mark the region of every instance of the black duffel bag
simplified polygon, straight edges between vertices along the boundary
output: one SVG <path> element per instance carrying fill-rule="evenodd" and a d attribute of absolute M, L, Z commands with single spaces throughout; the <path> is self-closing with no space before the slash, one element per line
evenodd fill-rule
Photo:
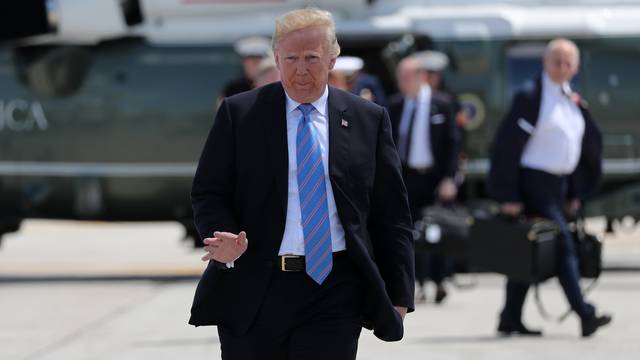
<path fill-rule="evenodd" d="M 414 238 L 416 251 L 422 251 L 461 258 L 465 258 L 468 254 L 470 229 L 473 218 L 471 217 L 470 212 L 466 207 L 458 205 L 438 205 L 428 207 L 424 209 L 422 218 L 416 221 L 414 225 Z"/>
<path fill-rule="evenodd" d="M 602 271 L 602 243 L 597 236 L 586 232 L 584 224 L 584 219 L 580 218 L 573 222 L 570 226 L 579 262 L 579 270 L 582 278 L 586 278 L 597 279 L 600 275 Z"/>

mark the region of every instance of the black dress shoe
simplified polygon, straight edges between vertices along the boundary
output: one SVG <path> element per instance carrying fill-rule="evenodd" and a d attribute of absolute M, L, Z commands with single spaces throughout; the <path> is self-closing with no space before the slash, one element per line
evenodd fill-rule
<path fill-rule="evenodd" d="M 438 287 L 436 291 L 435 299 L 435 303 L 440 305 L 447 296 L 447 291 L 442 287 Z"/>
<path fill-rule="evenodd" d="M 513 334 L 524 336 L 542 336 L 542 331 L 538 330 L 531 330 L 525 327 L 521 322 L 517 322 L 501 319 L 498 328 L 498 333 L 503 336 L 509 336 Z"/>
<path fill-rule="evenodd" d="M 599 316 L 593 315 L 587 319 L 583 319 L 581 324 L 582 332 L 582 337 L 588 337 L 594 334 L 597 330 L 599 328 L 608 324 L 612 321 L 612 316 L 607 314 Z"/>

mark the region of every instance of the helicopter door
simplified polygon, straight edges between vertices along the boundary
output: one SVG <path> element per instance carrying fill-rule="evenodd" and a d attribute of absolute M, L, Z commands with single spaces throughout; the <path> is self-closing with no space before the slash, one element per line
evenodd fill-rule
<path fill-rule="evenodd" d="M 542 63 L 542 58 L 546 44 L 534 43 L 532 44 L 522 44 L 509 48 L 506 53 L 506 77 L 505 96 L 507 100 L 506 104 L 509 104 L 516 90 L 522 86 L 527 81 L 533 78 L 541 73 L 543 68 Z"/>
<path fill-rule="evenodd" d="M 605 168 L 608 172 L 623 175 L 637 175 L 638 168 L 637 163 L 633 160 L 639 157 L 637 150 L 640 133 L 637 124 L 640 108 L 637 90 L 640 86 L 640 74 L 636 71 L 639 53 L 635 44 L 631 46 L 619 46 L 615 48 L 607 43 L 584 49 L 584 60 L 582 68 L 588 85 L 583 95 L 589 100 L 589 107 L 592 115 L 604 133 L 604 144 Z"/>

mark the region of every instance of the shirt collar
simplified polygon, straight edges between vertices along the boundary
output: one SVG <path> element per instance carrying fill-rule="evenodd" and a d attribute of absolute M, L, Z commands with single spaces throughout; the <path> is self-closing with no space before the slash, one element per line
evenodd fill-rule
<path fill-rule="evenodd" d="M 570 94 L 572 91 L 570 86 L 568 82 L 564 82 L 563 84 L 558 84 L 552 81 L 546 72 L 544 72 L 543 77 L 543 86 L 548 93 L 557 95 L 566 94 Z"/>
<path fill-rule="evenodd" d="M 418 95 L 418 101 L 422 102 L 426 102 L 430 100 L 431 94 L 431 87 L 427 84 L 423 84 L 420 89 L 420 91 Z"/>
<path fill-rule="evenodd" d="M 405 102 L 415 102 L 413 101 L 421 102 L 425 102 L 429 100 L 430 100 L 431 92 L 431 87 L 427 84 L 422 84 L 416 96 L 417 97 L 405 96 Z"/>
<path fill-rule="evenodd" d="M 318 99 L 311 103 L 318 112 L 325 117 L 327 111 L 326 107 L 328 99 L 328 86 L 325 86 L 325 89 L 322 95 Z M 289 96 L 285 89 L 286 101 L 286 109 L 287 115 L 298 108 L 297 107 L 302 104 L 294 100 Z"/>

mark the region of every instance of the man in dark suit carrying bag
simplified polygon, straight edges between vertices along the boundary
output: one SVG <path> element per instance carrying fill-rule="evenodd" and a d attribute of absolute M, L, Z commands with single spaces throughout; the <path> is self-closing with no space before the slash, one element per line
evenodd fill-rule
<path fill-rule="evenodd" d="M 455 124 L 453 105 L 448 97 L 431 88 L 427 80 L 428 73 L 419 59 L 411 56 L 402 60 L 397 67 L 397 78 L 400 94 L 392 99 L 388 112 L 392 123 L 394 139 L 402 162 L 403 177 L 407 187 L 412 216 L 414 221 L 421 219 L 423 208 L 437 201 L 448 202 L 454 201 L 458 191 L 453 179 L 457 170 L 458 152 L 459 147 Z M 426 297 L 423 284 L 428 276 L 436 285 L 436 303 L 440 303 L 446 295 L 443 283 L 447 265 L 445 256 L 417 252 L 416 257 L 416 275 L 419 285 L 418 301 L 424 301 Z"/>
<path fill-rule="evenodd" d="M 413 307 L 414 277 L 410 214 L 398 156 L 392 140 L 390 120 L 384 108 L 351 94 L 327 86 L 328 75 L 339 53 L 333 19 L 329 13 L 318 9 L 306 9 L 289 12 L 278 19 L 273 39 L 273 49 L 282 81 L 225 99 L 221 105 L 203 151 L 193 184 L 192 199 L 196 226 L 206 245 L 203 260 L 210 260 L 197 288 L 191 312 L 191 325 L 218 325 L 223 359 L 355 359 L 358 339 L 363 325 L 373 329 L 375 336 L 387 341 L 401 340 L 403 333 L 403 318 Z"/>
<path fill-rule="evenodd" d="M 530 216 L 541 216 L 557 222 L 560 231 L 556 247 L 558 279 L 573 310 L 580 318 L 582 337 L 590 336 L 600 327 L 612 321 L 610 315 L 597 315 L 595 307 L 585 301 L 579 283 L 580 275 L 575 247 L 565 219 L 565 212 L 575 213 L 585 198 L 595 190 L 601 175 L 602 140 L 600 132 L 590 116 L 585 103 L 570 87 L 569 82 L 577 72 L 579 63 L 579 50 L 573 42 L 565 39 L 555 39 L 548 44 L 543 58 L 544 73 L 515 94 L 510 108 L 497 133 L 491 152 L 491 166 L 488 182 L 488 191 L 501 205 L 502 212 L 509 216 L 517 216 L 522 212 Z M 501 334 L 541 335 L 540 331 L 529 330 L 521 323 L 522 309 L 530 283 L 509 279 L 506 286 L 506 299 L 498 330 Z"/>

